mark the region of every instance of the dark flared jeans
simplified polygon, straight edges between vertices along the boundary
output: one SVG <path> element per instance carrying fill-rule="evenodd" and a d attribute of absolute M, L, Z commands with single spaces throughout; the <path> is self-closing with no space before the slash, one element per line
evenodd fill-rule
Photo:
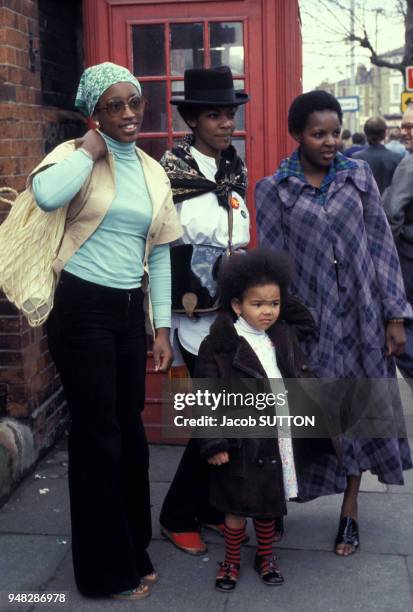
<path fill-rule="evenodd" d="M 145 396 L 146 348 L 142 289 L 126 290 L 104 287 L 63 272 L 56 290 L 54 307 L 47 325 L 50 350 L 60 374 L 71 417 L 69 440 L 69 485 L 72 528 L 72 549 L 75 578 L 79 591 L 86 595 L 103 595 L 137 587 L 141 577 L 154 570 L 146 550 L 151 538 L 151 520 L 148 470 L 149 464 L 149 451 L 141 417 Z"/>

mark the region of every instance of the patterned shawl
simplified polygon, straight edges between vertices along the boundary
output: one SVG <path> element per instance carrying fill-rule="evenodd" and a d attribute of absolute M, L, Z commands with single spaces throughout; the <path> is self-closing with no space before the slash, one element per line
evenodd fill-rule
<path fill-rule="evenodd" d="M 216 193 L 219 205 L 227 209 L 229 208 L 228 198 L 233 189 L 244 198 L 247 185 L 247 173 L 243 163 L 232 144 L 222 152 L 218 169 L 215 178 L 215 182 L 209 180 L 202 174 L 190 150 L 194 140 L 194 135 L 188 135 L 170 151 L 166 151 L 160 162 L 164 168 L 170 180 L 175 204 L 209 192 Z"/>

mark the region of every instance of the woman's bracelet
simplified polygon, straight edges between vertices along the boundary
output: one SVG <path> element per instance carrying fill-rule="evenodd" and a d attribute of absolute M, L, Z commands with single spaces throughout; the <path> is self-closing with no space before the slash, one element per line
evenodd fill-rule
<path fill-rule="evenodd" d="M 388 323 L 398 323 L 396 324 L 404 323 L 404 319 L 402 318 L 396 318 L 388 320 Z"/>

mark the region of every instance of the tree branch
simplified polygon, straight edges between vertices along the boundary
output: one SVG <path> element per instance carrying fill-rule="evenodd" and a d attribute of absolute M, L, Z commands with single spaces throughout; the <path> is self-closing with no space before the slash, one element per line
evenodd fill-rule
<path fill-rule="evenodd" d="M 407 0 L 406 5 L 405 28 L 405 50 L 403 60 L 403 66 L 413 65 L 413 4 L 413 0 Z"/>
<path fill-rule="evenodd" d="M 402 15 L 404 20 L 406 21 L 407 13 L 407 9 L 406 0 L 397 0 L 397 8 L 398 12 Z"/>
<path fill-rule="evenodd" d="M 364 48 L 370 52 L 370 59 L 371 63 L 379 67 L 385 67 L 401 71 L 403 74 L 404 70 L 404 62 L 391 62 L 379 56 L 373 47 L 367 33 L 365 29 L 363 35 L 363 36 L 355 35 L 349 35 L 348 40 L 358 42 L 361 47 Z"/>

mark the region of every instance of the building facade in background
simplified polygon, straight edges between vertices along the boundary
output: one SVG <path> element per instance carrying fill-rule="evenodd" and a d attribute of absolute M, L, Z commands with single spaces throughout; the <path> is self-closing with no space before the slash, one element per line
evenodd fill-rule
<path fill-rule="evenodd" d="M 373 116 L 383 116 L 390 127 L 399 125 L 401 116 L 401 94 L 404 89 L 403 78 L 399 71 L 372 65 L 368 70 L 365 65 L 361 64 L 357 67 L 355 92 L 352 90 L 350 77 L 336 82 L 324 81 L 316 89 L 323 89 L 338 97 L 343 97 L 357 95 L 359 99 L 360 108 L 356 115 L 356 131 L 363 131 L 363 126 L 366 120 Z M 385 59 L 395 63 L 401 61 L 404 49 L 399 48 L 381 55 Z M 343 127 L 349 128 L 349 113 L 344 113 Z"/>

